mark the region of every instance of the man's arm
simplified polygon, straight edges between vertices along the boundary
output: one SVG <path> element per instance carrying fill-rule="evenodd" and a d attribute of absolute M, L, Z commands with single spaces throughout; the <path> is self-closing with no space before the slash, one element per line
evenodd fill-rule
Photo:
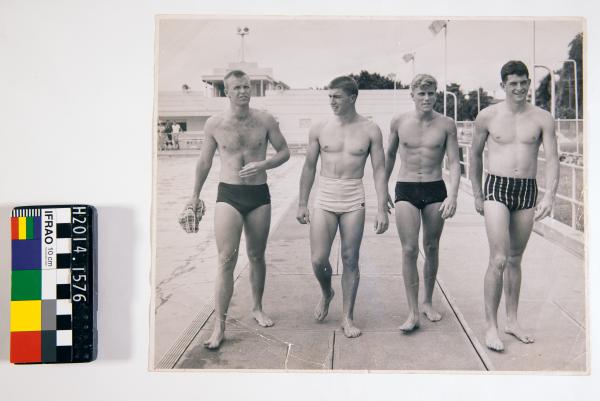
<path fill-rule="evenodd" d="M 388 140 L 388 144 L 386 152 L 385 163 L 386 182 L 389 182 L 389 180 L 395 164 L 396 156 L 399 144 L 398 129 L 398 123 L 400 118 L 401 117 L 397 116 L 392 119 L 390 126 L 390 132 Z"/>
<path fill-rule="evenodd" d="M 378 212 L 374 227 L 377 234 L 381 234 L 387 230 L 389 223 L 387 213 L 388 212 L 387 205 L 388 197 L 387 178 L 384 151 L 383 150 L 383 140 L 381 131 L 377 125 L 373 124 L 373 127 L 371 131 L 371 141 L 369 150 L 370 154 L 378 203 Z"/>
<path fill-rule="evenodd" d="M 320 152 L 320 145 L 318 139 L 318 134 L 320 130 L 320 125 L 314 125 L 309 132 L 309 140 L 305 160 L 301 174 L 299 189 L 299 204 L 298 208 L 297 219 L 302 225 L 310 222 L 309 214 L 307 205 L 310 192 L 314 182 L 317 162 Z"/>
<path fill-rule="evenodd" d="M 390 124 L 390 132 L 388 140 L 388 144 L 386 152 L 385 163 L 386 185 L 387 187 L 389 184 L 389 180 L 393 171 L 395 163 L 398 148 L 399 144 L 398 127 L 400 116 L 394 116 Z M 394 203 L 391 197 L 388 192 L 387 201 L 388 211 L 394 207 Z"/>
<path fill-rule="evenodd" d="M 542 125 L 542 139 L 544 150 L 544 154 L 546 170 L 545 175 L 546 190 L 542 200 L 536 209 L 535 220 L 540 220 L 546 217 L 551 213 L 558 186 L 560 165 L 559 162 L 557 147 L 557 140 L 555 132 L 555 121 L 551 114 L 544 113 Z"/>
<path fill-rule="evenodd" d="M 266 115 L 264 119 L 267 130 L 267 136 L 268 140 L 276 151 L 275 155 L 262 161 L 255 162 L 251 162 L 243 166 L 239 174 L 242 178 L 254 175 L 262 171 L 275 168 L 289 160 L 290 154 L 286 141 L 279 128 L 279 124 L 272 115 L 265 113 Z"/>
<path fill-rule="evenodd" d="M 476 211 L 483 216 L 483 198 L 482 185 L 483 163 L 482 159 L 486 141 L 489 133 L 487 127 L 487 113 L 483 110 L 477 117 L 475 123 L 475 131 L 473 136 L 469 158 L 469 175 L 472 187 Z"/>
<path fill-rule="evenodd" d="M 448 125 L 446 133 L 446 153 L 448 162 L 449 178 L 449 190 L 448 197 L 445 199 L 440 208 L 442 219 L 453 217 L 456 211 L 458 191 L 460 182 L 460 166 L 459 149 L 457 135 L 456 125 L 454 121 L 448 118 Z"/>
<path fill-rule="evenodd" d="M 198 203 L 201 190 L 211 168 L 214 155 L 217 148 L 217 144 L 213 134 L 213 127 L 214 123 L 211 117 L 206 123 L 205 128 L 205 137 L 203 142 L 200 156 L 196 165 L 194 187 L 192 197 L 190 203 L 195 209 Z"/>

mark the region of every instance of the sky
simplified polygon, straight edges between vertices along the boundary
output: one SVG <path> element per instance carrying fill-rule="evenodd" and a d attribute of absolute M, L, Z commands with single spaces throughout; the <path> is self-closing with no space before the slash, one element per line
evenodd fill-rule
<path fill-rule="evenodd" d="M 411 62 L 403 62 L 402 55 L 415 52 L 415 73 L 430 73 L 443 83 L 444 75 L 444 30 L 435 36 L 428 28 L 433 19 L 331 18 L 272 18 L 246 17 L 235 19 L 193 19 L 189 18 L 161 20 L 159 28 L 158 90 L 180 90 L 182 84 L 187 83 L 192 89 L 201 87 L 201 75 L 212 73 L 213 68 L 225 68 L 229 62 L 239 61 L 241 56 L 241 38 L 236 33 L 238 27 L 247 27 L 251 30 L 244 40 L 245 61 L 258 63 L 260 67 L 273 67 L 273 78 L 286 83 L 293 89 L 323 87 L 334 77 L 367 70 L 385 75 L 393 73 L 404 83 L 409 83 L 413 75 Z M 569 42 L 584 29 L 582 20 L 576 19 L 519 19 L 452 19 L 448 22 L 446 39 L 447 59 L 446 68 L 447 82 L 458 82 L 465 92 L 479 87 L 502 98 L 499 72 L 502 65 L 510 59 L 523 60 L 530 68 L 533 64 L 544 65 L 554 70 L 561 68 L 563 60 L 567 59 Z M 535 73 L 538 82 L 547 71 L 538 68 Z"/>

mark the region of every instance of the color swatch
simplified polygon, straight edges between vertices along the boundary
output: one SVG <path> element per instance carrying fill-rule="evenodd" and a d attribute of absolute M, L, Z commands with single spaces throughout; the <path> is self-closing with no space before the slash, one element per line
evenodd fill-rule
<path fill-rule="evenodd" d="M 95 356 L 95 295 L 94 287 L 95 237 L 92 225 L 95 219 L 94 209 L 89 206 L 67 206 L 19 207 L 13 210 L 11 220 L 12 263 L 10 321 L 10 360 L 14 363 L 51 363 L 91 361 Z"/>

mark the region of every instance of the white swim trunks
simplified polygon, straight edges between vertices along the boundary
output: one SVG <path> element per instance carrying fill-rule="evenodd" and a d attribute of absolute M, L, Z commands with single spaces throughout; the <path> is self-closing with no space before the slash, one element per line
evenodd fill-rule
<path fill-rule="evenodd" d="M 365 195 L 362 178 L 339 179 L 319 176 L 319 180 L 314 203 L 314 207 L 327 211 L 338 213 L 347 213 L 365 208 Z"/>

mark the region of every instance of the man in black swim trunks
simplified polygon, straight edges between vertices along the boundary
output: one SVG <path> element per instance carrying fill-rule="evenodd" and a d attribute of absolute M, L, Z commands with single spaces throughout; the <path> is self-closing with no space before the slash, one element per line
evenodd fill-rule
<path fill-rule="evenodd" d="M 416 75 L 411 84 L 411 94 L 415 107 L 413 111 L 398 115 L 392 119 L 386 161 L 386 175 L 388 182 L 393 170 L 397 152 L 402 160 L 395 189 L 395 206 L 396 225 L 402 245 L 402 271 L 409 309 L 408 319 L 398 328 L 404 332 L 409 332 L 419 327 L 419 305 L 418 301 L 419 277 L 417 266 L 419 230 L 422 222 L 423 228 L 423 246 L 425 257 L 423 277 L 425 294 L 422 311 L 430 321 L 438 321 L 443 316 L 432 307 L 432 298 L 438 267 L 438 256 L 439 242 L 445 219 L 455 215 L 460 173 L 459 154 L 456 127 L 453 120 L 434 111 L 433 107 L 436 100 L 437 81 L 432 76 L 424 74 Z M 442 177 L 442 165 L 445 153 L 447 155 L 449 172 L 449 195 Z M 394 206 L 390 197 L 389 202 L 390 206 Z"/>
<path fill-rule="evenodd" d="M 233 273 L 237 260 L 242 228 L 245 234 L 247 253 L 250 265 L 250 278 L 254 303 L 252 313 L 258 324 L 264 327 L 272 326 L 274 322 L 262 311 L 262 298 L 266 274 L 265 253 L 270 224 L 271 209 L 266 170 L 278 167 L 289 159 L 289 150 L 275 118 L 267 112 L 249 108 L 251 90 L 249 77 L 243 71 L 233 70 L 224 77 L 225 92 L 230 104 L 229 109 L 208 119 L 204 129 L 205 136 L 200 157 L 197 164 L 194 190 L 190 204 L 197 208 L 202 187 L 210 170 L 215 152 L 218 148 L 221 161 L 220 180 L 215 211 L 214 228 L 219 260 L 219 264 L 215 285 L 215 325 L 211 336 L 203 344 L 210 349 L 218 348 L 223 340 L 226 316 L 233 290 Z M 268 141 L 277 153 L 266 159 Z"/>
<path fill-rule="evenodd" d="M 502 87 L 506 94 L 506 100 L 481 111 L 477 117 L 470 156 L 471 163 L 470 172 L 476 211 L 484 216 L 490 250 L 489 262 L 485 277 L 484 292 L 486 323 L 486 346 L 494 351 L 501 351 L 505 348 L 498 334 L 497 312 L 503 289 L 505 296 L 507 318 L 505 332 L 514 336 L 524 343 L 532 343 L 535 339 L 521 328 L 517 320 L 517 313 L 521 280 L 521 260 L 535 221 L 550 215 L 558 185 L 559 167 L 554 121 L 551 114 L 527 102 L 527 96 L 531 82 L 526 65 L 519 61 L 510 61 L 501 68 Z M 536 206 L 538 192 L 536 182 L 538 151 L 542 143 L 544 148 L 546 177 L 545 181 L 546 191 L 540 203 Z M 482 174 L 483 170 L 482 155 L 486 142 L 488 151 L 487 158 L 487 176 L 482 192 Z"/>

